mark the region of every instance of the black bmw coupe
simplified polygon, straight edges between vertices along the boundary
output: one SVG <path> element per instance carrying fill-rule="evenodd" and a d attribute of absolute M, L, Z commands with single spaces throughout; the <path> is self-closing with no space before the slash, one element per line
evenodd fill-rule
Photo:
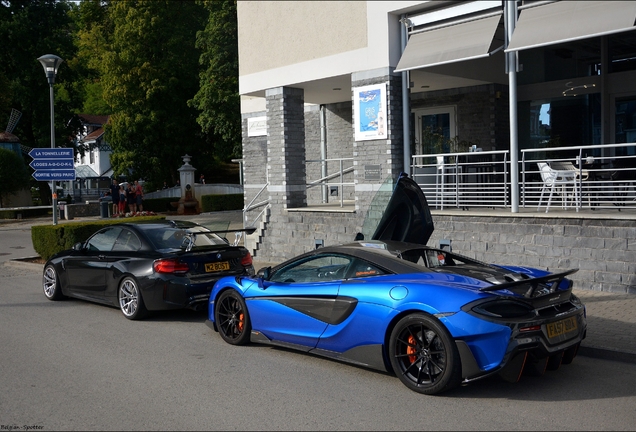
<path fill-rule="evenodd" d="M 43 272 L 43 292 L 49 300 L 58 300 L 68 296 L 119 307 L 126 318 L 133 320 L 142 318 L 150 311 L 186 308 L 198 309 L 207 307 L 210 291 L 217 280 L 223 276 L 234 275 L 250 275 L 254 273 L 251 254 L 242 246 L 231 244 L 221 235 L 229 231 L 212 231 L 205 227 L 191 222 L 166 220 L 152 223 L 123 223 L 101 229 L 84 242 L 75 244 L 73 248 L 56 254 L 46 262 Z"/>

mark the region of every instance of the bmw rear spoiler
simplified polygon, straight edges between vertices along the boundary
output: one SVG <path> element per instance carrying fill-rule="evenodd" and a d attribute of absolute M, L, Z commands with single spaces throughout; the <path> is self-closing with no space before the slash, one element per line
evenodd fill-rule
<path fill-rule="evenodd" d="M 188 233 L 184 238 L 184 242 L 182 243 L 182 247 L 186 252 L 190 252 L 195 242 L 195 238 L 197 234 L 207 233 L 222 234 L 231 233 L 235 233 L 235 241 L 230 246 L 237 246 L 242 238 L 243 233 L 250 235 L 256 231 L 256 227 L 246 227 L 241 229 L 221 230 L 212 230 L 206 227 L 207 231 L 203 231 L 199 233 Z"/>
<path fill-rule="evenodd" d="M 559 284 L 568 276 L 578 271 L 578 269 L 571 269 L 563 272 L 550 274 L 534 278 L 524 279 L 500 284 L 496 284 L 486 287 L 480 288 L 480 290 L 485 292 L 507 290 L 522 296 L 527 299 L 532 300 L 533 305 L 536 307 L 546 306 L 569 298 L 572 290 L 571 282 L 567 288 L 568 289 L 558 290 Z"/>

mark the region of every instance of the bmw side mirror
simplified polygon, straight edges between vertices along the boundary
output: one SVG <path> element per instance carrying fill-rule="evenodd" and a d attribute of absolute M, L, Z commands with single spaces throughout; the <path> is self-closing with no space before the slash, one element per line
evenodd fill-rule
<path fill-rule="evenodd" d="M 78 251 L 82 251 L 83 247 L 83 243 L 79 242 L 75 244 L 74 243 L 73 250 Z"/>

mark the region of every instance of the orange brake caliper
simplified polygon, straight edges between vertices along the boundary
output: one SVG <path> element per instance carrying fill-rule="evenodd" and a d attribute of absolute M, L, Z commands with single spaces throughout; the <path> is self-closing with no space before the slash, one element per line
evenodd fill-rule
<path fill-rule="evenodd" d="M 415 339 L 411 334 L 408 339 L 407 354 L 410 362 L 414 364 L 417 359 L 416 352 L 416 347 L 415 349 L 416 343 Z"/>
<path fill-rule="evenodd" d="M 239 321 L 237 326 L 239 331 L 243 332 L 244 320 L 244 314 L 242 313 L 240 314 L 239 315 Z"/>

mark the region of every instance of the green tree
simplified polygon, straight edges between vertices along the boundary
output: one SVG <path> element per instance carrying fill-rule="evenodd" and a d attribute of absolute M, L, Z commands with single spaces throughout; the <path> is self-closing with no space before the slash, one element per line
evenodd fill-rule
<path fill-rule="evenodd" d="M 236 0 L 215 1 L 211 0 L 205 0 L 201 2 L 209 12 L 209 17 L 206 29 L 198 33 L 196 45 L 202 52 L 199 62 L 205 68 L 200 74 L 200 89 L 189 104 L 201 110 L 197 120 L 205 133 L 210 133 L 214 139 L 211 149 L 217 158 L 227 161 L 232 157 L 240 157 L 242 133 L 241 129 L 240 100 L 238 89 L 238 45 Z"/>
<path fill-rule="evenodd" d="M 71 67 L 76 50 L 73 42 L 74 26 L 68 12 L 75 6 L 73 2 L 50 0 L 1 0 L 0 5 L 0 45 L 2 49 L 2 60 L 0 64 L 0 91 L 3 95 L 3 102 L 0 106 L 0 119 L 8 120 L 12 108 L 19 110 L 23 115 L 13 132 L 24 146 L 33 148 L 38 147 L 51 147 L 50 130 L 51 130 L 49 85 L 42 67 L 37 58 L 46 54 L 56 54 L 64 60 L 57 75 L 54 86 L 55 103 L 54 108 L 55 142 L 58 147 L 71 146 L 75 130 L 69 120 L 81 102 L 81 96 L 75 90 L 73 84 L 78 78 L 77 72 Z M 39 182 L 44 204 L 50 204 L 49 182 Z"/>
<path fill-rule="evenodd" d="M 0 148 L 0 184 L 2 184 L 2 188 L 0 188 L 0 207 L 4 207 L 4 204 L 8 196 L 28 187 L 30 178 L 27 172 L 26 164 L 22 157 L 11 150 Z"/>
<path fill-rule="evenodd" d="M 0 76 L 6 77 L 5 88 L 10 98 L 7 105 L 0 107 L 2 118 L 8 119 L 12 107 L 22 112 L 22 117 L 13 133 L 18 136 L 23 144 L 29 147 L 50 147 L 50 117 L 49 86 L 42 67 L 37 58 L 45 54 L 54 54 L 59 56 L 65 61 L 60 68 L 55 83 L 55 129 L 57 146 L 66 146 L 71 144 L 72 129 L 66 125 L 80 99 L 70 84 L 75 81 L 77 73 L 67 66 L 75 54 L 75 47 L 73 43 L 73 25 L 68 13 L 73 6 L 70 2 L 50 0 L 30 0 L 8 1 L 0 1 L 0 44 L 3 48 L 3 60 L 0 64 Z"/>
<path fill-rule="evenodd" d="M 71 9 L 70 14 L 76 26 L 75 42 L 77 47 L 77 56 L 73 64 L 80 73 L 82 79 L 76 83 L 78 92 L 82 94 L 83 102 L 80 113 L 98 115 L 111 115 L 111 109 L 104 99 L 104 91 L 101 76 L 101 64 L 113 30 L 108 11 L 111 2 L 107 0 L 83 0 L 77 8 Z"/>
<path fill-rule="evenodd" d="M 112 39 L 105 50 L 101 66 L 101 77 L 105 99 L 112 112 L 109 123 L 106 127 L 106 138 L 113 149 L 111 160 L 115 174 L 122 174 L 132 178 L 142 178 L 149 182 L 149 189 L 158 187 L 168 178 L 176 180 L 177 169 L 181 164 L 181 156 L 186 153 L 194 156 L 206 142 L 196 122 L 196 110 L 186 103 L 198 91 L 198 53 L 195 47 L 196 32 L 205 26 L 205 9 L 194 1 L 134 0 L 111 2 L 108 12 L 113 28 Z"/>

